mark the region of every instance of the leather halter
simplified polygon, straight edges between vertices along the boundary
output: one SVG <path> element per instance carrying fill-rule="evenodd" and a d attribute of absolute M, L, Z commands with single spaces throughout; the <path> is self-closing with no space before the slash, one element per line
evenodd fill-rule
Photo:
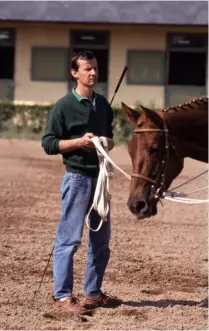
<path fill-rule="evenodd" d="M 167 162 L 169 154 L 169 139 L 168 135 L 169 131 L 166 124 L 165 120 L 163 121 L 164 125 L 164 128 L 162 129 L 151 129 L 147 128 L 143 129 L 134 129 L 133 132 L 136 133 L 156 132 L 163 132 L 165 136 L 165 156 L 163 160 L 162 159 L 162 164 L 158 178 L 160 178 L 158 180 L 154 180 L 148 177 L 141 174 L 133 173 L 132 172 L 131 177 L 139 178 L 148 182 L 154 185 L 157 194 L 159 194 L 161 190 L 165 191 L 165 175 Z M 159 181 L 160 179 L 160 183 L 159 187 L 156 187 Z"/>

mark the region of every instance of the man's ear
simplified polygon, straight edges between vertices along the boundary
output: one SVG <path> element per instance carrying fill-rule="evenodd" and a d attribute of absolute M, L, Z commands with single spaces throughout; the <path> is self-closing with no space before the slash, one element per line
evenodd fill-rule
<path fill-rule="evenodd" d="M 140 106 L 141 108 L 147 117 L 159 127 L 163 127 L 163 121 L 161 117 L 157 112 L 145 107 L 141 105 Z"/>
<path fill-rule="evenodd" d="M 132 123 L 136 123 L 138 119 L 141 115 L 142 114 L 137 111 L 131 108 L 125 104 L 126 103 L 121 102 L 122 108 L 124 111 L 129 121 L 134 122 Z"/>
<path fill-rule="evenodd" d="M 77 79 L 77 71 L 73 69 L 71 69 L 71 75 L 75 82 Z"/>

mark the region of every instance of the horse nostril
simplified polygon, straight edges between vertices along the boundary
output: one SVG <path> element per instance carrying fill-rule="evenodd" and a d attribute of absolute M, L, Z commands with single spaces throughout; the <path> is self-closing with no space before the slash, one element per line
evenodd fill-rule
<path fill-rule="evenodd" d="M 129 207 L 132 213 L 142 213 L 146 211 L 147 211 L 148 207 L 148 206 L 145 200 L 135 200 L 133 203 L 133 200 L 130 204 L 129 202 Z"/>
<path fill-rule="evenodd" d="M 142 200 L 140 200 L 136 202 L 136 208 L 137 212 L 142 212 L 140 213 L 147 211 L 148 207 L 146 201 Z"/>

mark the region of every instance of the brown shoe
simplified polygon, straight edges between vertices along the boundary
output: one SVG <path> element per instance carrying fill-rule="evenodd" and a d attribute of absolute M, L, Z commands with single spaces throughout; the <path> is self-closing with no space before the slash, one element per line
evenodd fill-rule
<path fill-rule="evenodd" d="M 73 297 L 69 296 L 71 297 L 66 297 L 65 300 L 61 300 L 59 299 L 55 300 L 55 306 L 60 308 L 68 312 L 73 313 L 80 315 L 90 315 L 91 313 L 91 311 L 80 304 L 77 298 Z"/>
<path fill-rule="evenodd" d="M 85 297 L 83 306 L 88 309 L 94 309 L 99 307 L 108 308 L 115 308 L 119 307 L 122 303 L 122 300 L 119 299 L 114 297 L 109 296 L 103 293 L 101 293 L 101 295 L 97 298 L 93 298 L 86 296 Z"/>

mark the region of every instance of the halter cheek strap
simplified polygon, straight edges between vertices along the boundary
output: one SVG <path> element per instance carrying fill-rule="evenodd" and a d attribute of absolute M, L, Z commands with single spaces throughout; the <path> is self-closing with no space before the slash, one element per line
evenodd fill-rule
<path fill-rule="evenodd" d="M 168 135 L 169 131 L 167 127 L 165 120 L 164 123 L 164 128 L 162 129 L 157 129 L 159 128 L 153 129 L 146 128 L 144 129 L 134 129 L 134 133 L 154 132 L 163 132 L 165 135 L 165 157 L 162 161 L 161 173 L 159 174 L 160 184 L 159 188 L 157 188 L 157 191 L 164 190 L 165 188 L 165 177 L 166 167 L 169 151 L 169 140 Z M 136 173 L 132 173 L 131 177 L 138 178 L 139 178 L 148 182 L 152 184 L 156 187 L 158 183 L 157 180 L 154 180 L 148 177 L 141 174 Z"/>

